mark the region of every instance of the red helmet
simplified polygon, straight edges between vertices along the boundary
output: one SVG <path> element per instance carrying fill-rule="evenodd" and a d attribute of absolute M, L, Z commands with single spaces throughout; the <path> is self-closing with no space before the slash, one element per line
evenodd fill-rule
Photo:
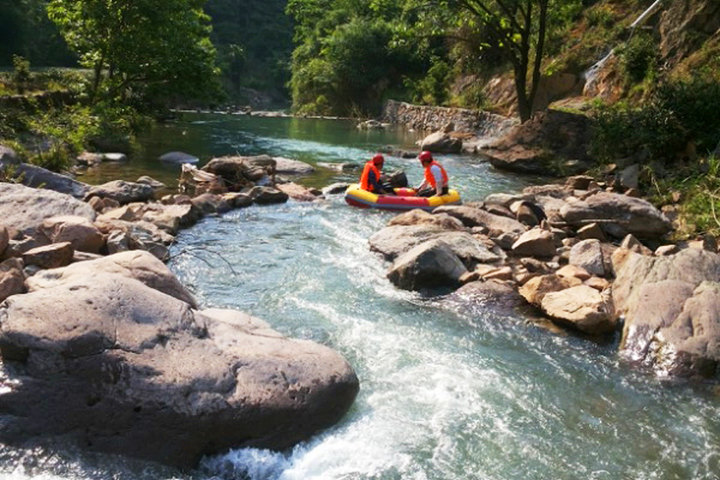
<path fill-rule="evenodd" d="M 419 154 L 417 158 L 423 163 L 427 161 L 433 161 L 433 157 L 429 151 L 424 151 Z"/>
<path fill-rule="evenodd" d="M 377 154 L 373 156 L 372 161 L 375 165 L 382 165 L 384 162 L 384 158 L 382 154 Z"/>

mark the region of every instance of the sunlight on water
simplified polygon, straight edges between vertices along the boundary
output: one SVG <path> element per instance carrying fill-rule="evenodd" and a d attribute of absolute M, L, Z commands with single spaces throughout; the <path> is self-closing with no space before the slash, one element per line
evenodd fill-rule
<path fill-rule="evenodd" d="M 127 466 L 127 462 L 76 455 L 53 461 L 52 453 L 3 451 L 4 465 L 20 465 L 1 478 L 118 478 L 184 478 L 221 480 L 340 480 L 583 479 L 714 479 L 720 471 L 720 398 L 701 390 L 665 384 L 617 365 L 614 343 L 598 344 L 571 336 L 558 336 L 532 326 L 514 315 L 499 315 L 481 307 L 467 308 L 432 300 L 395 288 L 385 277 L 388 265 L 368 248 L 367 238 L 386 224 L 393 214 L 350 208 L 339 195 L 324 201 L 249 208 L 206 219 L 178 236 L 169 267 L 192 289 L 202 306 L 236 308 L 262 318 L 283 334 L 324 343 L 343 354 L 357 372 L 361 387 L 357 400 L 342 422 L 285 453 L 246 448 L 205 459 L 199 470 L 185 474 Z M 308 154 L 308 161 L 365 157 L 393 138 L 389 136 L 365 137 L 336 124 L 267 119 L 247 130 L 248 120 L 222 117 L 187 130 L 200 151 L 186 149 L 204 158 L 236 148 L 294 157 Z M 465 156 L 442 157 L 454 185 L 467 201 L 480 200 L 490 192 L 518 190 L 528 181 L 500 174 L 483 162 Z M 412 183 L 421 179 L 417 161 L 391 158 L 388 166 L 405 169 Z M 148 151 L 170 149 L 160 138 L 148 146 Z M 354 179 L 354 174 L 331 177 L 333 181 Z M 36 464 L 48 460 L 47 468 Z"/>

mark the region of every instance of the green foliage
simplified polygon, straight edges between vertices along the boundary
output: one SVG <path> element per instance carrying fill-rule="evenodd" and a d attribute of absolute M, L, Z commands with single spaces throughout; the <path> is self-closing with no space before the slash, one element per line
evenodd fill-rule
<path fill-rule="evenodd" d="M 18 93 L 23 94 L 27 88 L 31 77 L 30 70 L 30 62 L 24 58 L 18 55 L 13 55 L 13 70 L 12 81 Z"/>
<path fill-rule="evenodd" d="M 716 236 L 720 234 L 720 158 L 711 156 L 703 166 L 704 172 L 700 174 L 696 173 L 683 184 L 683 192 L 685 199 L 680 210 L 682 228 L 680 233 L 689 236 L 704 233 L 710 233 Z"/>
<path fill-rule="evenodd" d="M 0 66 L 12 66 L 12 55 L 20 55 L 26 58 L 35 65 L 50 66 L 76 66 L 76 58 L 68 49 L 57 28 L 49 19 L 46 12 L 46 5 L 49 0 L 0 0 L 0 18 L 2 22 L 0 29 Z"/>
<path fill-rule="evenodd" d="M 283 0 L 208 0 L 205 10 L 212 19 L 213 30 L 211 38 L 218 51 L 218 63 L 222 70 L 224 83 L 231 96 L 236 99 L 241 96 L 241 87 L 257 88 L 275 94 L 278 98 L 283 97 L 287 99 L 286 84 L 290 77 L 289 71 L 292 48 L 293 27 L 291 19 L 284 12 L 287 2 Z"/>
<path fill-rule="evenodd" d="M 617 50 L 622 60 L 622 67 L 631 82 L 636 83 L 640 82 L 645 79 L 647 75 L 654 71 L 657 61 L 656 45 L 653 37 L 649 34 L 641 32 L 633 36 L 622 48 Z"/>
<path fill-rule="evenodd" d="M 214 64 L 215 50 L 209 39 L 209 18 L 202 9 L 205 0 L 51 0 L 48 6 L 48 15 L 58 27 L 71 49 L 77 53 L 83 66 L 93 69 L 94 79 L 90 94 L 91 101 L 102 99 L 122 103 L 133 102 L 141 106 L 147 105 L 162 106 L 178 99 L 209 98 L 218 92 L 216 81 L 218 71 Z"/>
<path fill-rule="evenodd" d="M 397 33 L 400 26 L 391 19 L 399 12 L 400 0 L 365 3 L 348 0 L 333 2 L 326 0 L 290 0 L 286 11 L 296 20 L 295 39 L 297 46 L 293 52 L 292 75 L 289 84 L 292 94 L 294 112 L 301 113 L 346 115 L 355 112 L 375 112 L 387 91 L 402 85 L 403 76 L 418 74 L 425 65 L 420 54 Z"/>
<path fill-rule="evenodd" d="M 600 5 L 595 8 L 591 8 L 586 11 L 584 15 L 590 27 L 600 27 L 606 29 L 611 28 L 615 20 L 612 10 L 606 5 Z"/>
<path fill-rule="evenodd" d="M 634 108 L 622 103 L 611 106 L 598 106 L 595 110 L 596 126 L 592 144 L 593 153 L 601 160 L 608 161 L 626 157 L 634 157 L 638 159 L 650 159 L 669 164 L 686 154 L 687 146 L 692 143 L 698 152 L 706 152 L 714 148 L 718 140 L 717 132 L 720 131 L 720 115 L 716 115 L 720 107 L 720 85 L 715 81 L 697 80 L 669 82 L 660 86 L 655 90 L 647 103 L 640 107 Z"/>
<path fill-rule="evenodd" d="M 432 65 L 428 71 L 426 76 L 413 85 L 414 95 L 413 102 L 431 105 L 444 105 L 448 99 L 448 86 L 450 79 L 451 69 L 448 63 L 438 58 L 432 60 Z"/>

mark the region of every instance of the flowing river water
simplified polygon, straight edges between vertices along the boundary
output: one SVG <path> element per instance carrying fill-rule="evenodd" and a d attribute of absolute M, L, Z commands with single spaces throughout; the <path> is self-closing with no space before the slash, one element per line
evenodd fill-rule
<path fill-rule="evenodd" d="M 196 295 L 203 306 L 241 309 L 265 320 L 282 333 L 323 343 L 341 352 L 354 367 L 362 385 L 355 404 L 339 424 L 284 453 L 242 448 L 204 461 L 197 471 L 183 474 L 148 465 L 105 457 L 3 447 L 0 451 L 4 478 L 169 478 L 270 480 L 339 479 L 720 479 L 720 397 L 710 389 L 665 383 L 623 367 L 616 358 L 617 337 L 601 344 L 571 335 L 561 336 L 533 326 L 523 318 L 501 316 L 479 308 L 467 310 L 447 308 L 435 300 L 397 289 L 384 277 L 388 265 L 368 248 L 367 237 L 384 226 L 393 214 L 351 208 L 338 196 L 319 202 L 253 207 L 206 219 L 178 236 L 169 266 Z M 202 158 L 229 153 L 267 153 L 316 163 L 353 161 L 359 164 L 383 144 L 411 148 L 414 135 L 395 132 L 358 132 L 350 123 L 338 121 L 203 115 L 155 129 L 145 141 L 144 157 L 149 159 L 171 149 L 183 149 Z M 474 157 L 442 156 L 453 183 L 466 201 L 479 200 L 491 192 L 517 190 L 533 180 L 503 175 Z M 171 182 L 178 173 L 150 162 L 136 162 L 111 175 L 137 177 L 141 171 Z M 412 183 L 419 183 L 421 172 L 417 161 L 388 157 L 385 169 L 404 168 Z M 314 186 L 355 179 L 357 172 L 344 175 L 324 170 L 303 181 Z"/>

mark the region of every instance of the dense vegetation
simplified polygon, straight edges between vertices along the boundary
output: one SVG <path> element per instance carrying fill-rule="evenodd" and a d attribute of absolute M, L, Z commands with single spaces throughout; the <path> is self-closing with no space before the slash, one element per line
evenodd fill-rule
<path fill-rule="evenodd" d="M 425 104 L 490 109 L 506 114 L 510 96 L 521 119 L 527 119 L 542 80 L 559 73 L 580 76 L 612 49 L 614 53 L 614 76 L 603 97 L 582 109 L 596 120 L 592 154 L 602 164 L 634 162 L 643 165 L 642 185 L 660 205 L 681 195 L 693 229 L 720 231 L 720 178 L 717 159 L 709 153 L 718 149 L 720 121 L 720 39 L 701 32 L 688 32 L 683 59 L 662 58 L 657 17 L 646 29 L 629 29 L 630 24 L 652 1 L 646 0 L 85 0 L 0 0 L 0 68 L 0 95 L 25 94 L 25 100 L 0 110 L 0 139 L 17 139 L 33 160 L 61 170 L 81 148 L 131 150 L 134 131 L 152 115 L 172 105 L 215 104 L 222 101 L 280 106 L 289 98 L 296 114 L 375 116 L 387 98 Z M 502 105 L 489 80 L 499 80 L 514 86 L 502 93 Z M 709 206 L 712 214 L 701 219 L 699 212 Z M 694 7 L 708 0 L 690 0 Z"/>
<path fill-rule="evenodd" d="M 316 0 L 290 0 L 287 11 L 297 22 L 291 84 L 295 109 L 300 112 L 346 114 L 354 112 L 375 112 L 383 98 L 390 94 L 415 101 L 437 104 L 452 103 L 475 107 L 483 103 L 477 91 L 453 99 L 449 93 L 451 81 L 464 75 L 482 75 L 497 69 L 512 70 L 521 120 L 528 120 L 541 75 L 546 43 L 581 13 L 583 3 L 578 0 L 521 0 L 507 1 L 485 0 L 379 0 L 368 2 Z"/>

